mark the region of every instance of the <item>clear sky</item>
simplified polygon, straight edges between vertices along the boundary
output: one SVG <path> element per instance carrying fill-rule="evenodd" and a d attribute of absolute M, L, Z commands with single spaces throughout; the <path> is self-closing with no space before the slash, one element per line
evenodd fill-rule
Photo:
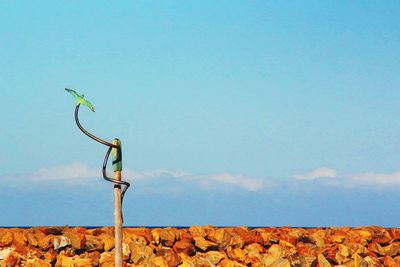
<path fill-rule="evenodd" d="M 86 95 L 95 107 L 96 113 L 81 108 L 81 124 L 107 141 L 119 136 L 123 143 L 124 177 L 133 183 L 124 201 L 125 225 L 205 225 L 293 226 L 366 225 L 400 226 L 400 118 L 400 5 L 398 1 L 30 1 L 0 1 L 0 90 L 1 94 L 0 169 L 0 226 L 38 225 L 113 225 L 112 185 L 102 180 L 100 170 L 106 148 L 84 136 L 74 124 L 74 99 L 63 90 L 66 86 Z"/>

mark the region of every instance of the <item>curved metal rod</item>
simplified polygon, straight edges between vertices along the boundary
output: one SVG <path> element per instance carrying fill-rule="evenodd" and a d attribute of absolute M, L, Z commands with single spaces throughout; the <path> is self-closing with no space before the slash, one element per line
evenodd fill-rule
<path fill-rule="evenodd" d="M 94 140 L 104 145 L 114 148 L 119 148 L 119 146 L 105 141 L 97 137 L 90 133 L 80 124 L 78 116 L 78 112 L 79 110 L 80 104 L 77 104 L 75 110 L 75 120 L 77 125 L 82 132 L 89 137 Z"/>
<path fill-rule="evenodd" d="M 114 147 L 116 149 L 120 149 L 120 145 L 115 145 L 111 143 L 105 141 L 95 136 L 87 131 L 80 123 L 78 115 L 79 111 L 80 104 L 78 104 L 75 109 L 75 120 L 77 125 L 82 132 L 89 137 L 94 140 L 100 143 L 109 147 L 108 151 L 106 153 L 103 163 L 102 170 L 103 178 L 108 181 L 114 183 L 114 185 L 123 185 L 125 186 L 122 191 L 121 196 L 121 207 L 123 202 L 124 196 L 127 190 L 130 186 L 130 182 L 116 180 L 107 176 L 106 171 L 107 164 L 111 151 Z"/>

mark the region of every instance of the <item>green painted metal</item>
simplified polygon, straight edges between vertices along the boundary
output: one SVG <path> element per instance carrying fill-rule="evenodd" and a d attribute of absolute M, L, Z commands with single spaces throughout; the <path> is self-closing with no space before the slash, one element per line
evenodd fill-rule
<path fill-rule="evenodd" d="M 95 110 L 93 106 L 89 101 L 85 99 L 83 94 L 81 95 L 80 95 L 75 91 L 71 89 L 65 88 L 65 90 L 71 94 L 74 98 L 75 99 L 75 103 L 77 106 L 81 104 L 87 106 L 91 111 L 95 112 Z"/>
<path fill-rule="evenodd" d="M 112 153 L 112 163 L 114 171 L 122 171 L 122 154 L 121 141 L 117 138 L 115 138 L 112 142 L 112 144 L 118 146 L 118 148 L 112 148 L 111 155 Z"/>

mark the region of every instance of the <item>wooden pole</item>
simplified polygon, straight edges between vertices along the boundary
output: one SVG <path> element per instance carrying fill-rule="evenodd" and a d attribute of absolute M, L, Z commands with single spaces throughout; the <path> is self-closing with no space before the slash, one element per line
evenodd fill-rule
<path fill-rule="evenodd" d="M 123 225 L 122 218 L 121 196 L 121 185 L 114 184 L 114 209 L 115 215 L 114 213 L 115 225 L 115 266 L 118 267 L 122 267 L 122 223 Z M 115 171 L 114 174 L 114 179 L 118 181 L 121 181 L 121 171 Z"/>
<path fill-rule="evenodd" d="M 114 184 L 114 212 L 115 234 L 115 267 L 122 267 L 123 258 L 122 251 L 122 226 L 123 222 L 122 215 L 122 207 L 121 184 Z M 119 147 L 112 149 L 113 166 L 114 172 L 114 178 L 117 182 L 121 182 L 122 160 L 122 152 L 121 143 L 119 139 L 115 138 L 112 143 Z"/>

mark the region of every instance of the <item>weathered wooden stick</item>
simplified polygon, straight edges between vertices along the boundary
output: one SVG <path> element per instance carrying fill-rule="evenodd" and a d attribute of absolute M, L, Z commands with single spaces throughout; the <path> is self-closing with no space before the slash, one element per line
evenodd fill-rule
<path fill-rule="evenodd" d="M 115 184 L 114 187 L 114 209 L 115 215 L 114 213 L 115 223 L 115 266 L 118 267 L 122 267 L 122 223 L 123 225 L 122 218 L 121 196 L 121 185 Z M 118 181 L 121 181 L 121 171 L 115 171 L 114 174 L 114 179 Z"/>
<path fill-rule="evenodd" d="M 115 234 L 115 267 L 122 267 L 122 226 L 123 222 L 122 215 L 121 187 L 121 185 L 117 183 L 121 181 L 122 162 L 122 158 L 121 143 L 119 139 L 114 139 L 112 143 L 118 146 L 118 148 L 113 148 L 112 152 L 114 175 L 114 179 L 118 182 L 114 184 L 114 212 Z"/>

